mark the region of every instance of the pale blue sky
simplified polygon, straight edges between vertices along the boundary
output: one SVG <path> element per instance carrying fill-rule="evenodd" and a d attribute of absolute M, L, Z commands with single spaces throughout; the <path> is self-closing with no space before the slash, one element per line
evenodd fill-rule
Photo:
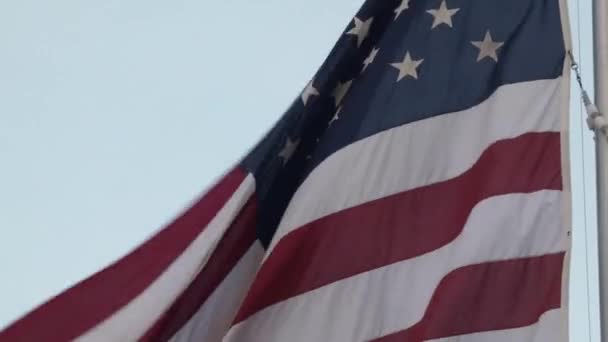
<path fill-rule="evenodd" d="M 0 326 L 5 325 L 40 302 L 119 257 L 176 215 L 184 206 L 249 149 L 274 122 L 311 77 L 363 0 L 254 0 L 104 1 L 95 3 L 72 0 L 40 1 L 0 1 Z M 597 303 L 593 174 L 593 142 L 588 131 L 582 134 L 578 93 L 573 93 L 572 145 L 574 212 L 574 239 L 571 291 L 571 341 L 599 341 L 596 303 L 590 308 L 591 322 L 588 315 L 586 249 L 589 257 L 590 302 Z M 570 1 L 574 46 L 582 52 L 581 62 L 586 82 L 592 91 L 591 22 L 591 1 L 580 0 L 581 40 L 578 36 L 578 0 Z M 584 189 L 586 193 L 588 237 L 585 233 Z"/>

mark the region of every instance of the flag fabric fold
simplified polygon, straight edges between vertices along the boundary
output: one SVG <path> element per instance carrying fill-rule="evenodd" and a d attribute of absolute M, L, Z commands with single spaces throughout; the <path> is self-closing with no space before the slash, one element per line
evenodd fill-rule
<path fill-rule="evenodd" d="M 41 305 L 0 332 L 0 341 L 291 341 L 567 341 L 567 286 L 570 197 L 566 137 L 569 80 L 566 58 L 570 40 L 564 0 L 367 0 L 348 25 L 327 58 L 283 116 L 251 152 L 186 211 L 129 254 Z"/>

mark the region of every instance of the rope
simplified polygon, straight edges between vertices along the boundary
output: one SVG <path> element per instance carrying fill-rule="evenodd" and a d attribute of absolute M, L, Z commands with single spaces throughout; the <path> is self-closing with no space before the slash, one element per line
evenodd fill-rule
<path fill-rule="evenodd" d="M 585 109 L 587 113 L 587 124 L 590 130 L 596 131 L 601 134 L 608 140 L 608 121 L 605 117 L 599 110 L 596 105 L 592 102 L 587 92 L 584 88 L 581 77 L 580 68 L 573 55 L 571 51 L 568 51 L 571 61 L 571 68 L 576 74 L 577 83 L 579 84 L 581 95 Z"/>
<path fill-rule="evenodd" d="M 586 172 L 585 157 L 584 134 L 583 123 L 579 121 L 580 123 L 581 148 L 582 170 L 582 178 L 583 184 L 582 188 L 583 192 L 583 218 L 585 237 L 585 246 L 586 290 L 587 309 L 588 333 L 588 342 L 592 341 L 592 329 L 590 288 L 589 261 L 589 244 L 588 240 L 589 236 L 587 214 L 587 203 L 586 180 L 585 176 Z M 568 51 L 572 69 L 575 73 L 577 82 L 581 91 L 584 91 L 584 87 L 582 82 L 581 71 L 578 63 L 577 63 L 571 50 Z M 581 38 L 581 21 L 580 0 L 577 0 L 577 14 L 578 56 L 581 61 L 581 50 L 580 46 Z M 583 107 L 582 109 L 583 103 L 581 103 L 579 107 L 579 114 L 582 119 Z"/>

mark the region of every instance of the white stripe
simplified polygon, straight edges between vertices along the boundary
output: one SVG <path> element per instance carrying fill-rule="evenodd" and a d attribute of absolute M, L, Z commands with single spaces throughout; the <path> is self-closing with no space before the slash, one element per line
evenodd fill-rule
<path fill-rule="evenodd" d="M 483 103 L 467 110 L 435 117 L 394 128 L 356 142 L 338 151 L 316 167 L 296 192 L 285 213 L 268 251 L 272 250 L 283 236 L 305 224 L 332 213 L 393 194 L 456 177 L 471 167 L 488 146 L 498 140 L 516 137 L 528 132 L 559 131 L 560 126 L 561 82 L 560 78 L 551 80 L 541 80 L 502 86 Z"/>
<path fill-rule="evenodd" d="M 545 190 L 530 194 L 511 194 L 490 198 L 478 204 L 471 214 L 461 235 L 448 245 L 427 254 L 351 277 L 289 299 L 264 309 L 232 328 L 224 341 L 232 342 L 256 340 L 269 342 L 288 341 L 292 342 L 307 341 L 364 341 L 406 329 L 420 320 L 436 287 L 442 278 L 451 271 L 464 266 L 484 262 L 548 254 L 565 250 L 567 245 L 567 233 L 560 216 L 562 192 L 553 190 Z"/>
<path fill-rule="evenodd" d="M 257 239 L 247 252 L 235 266 L 228 275 L 192 318 L 178 331 L 170 341 L 175 342 L 199 341 L 212 342 L 220 341 L 228 330 L 249 287 L 257 270 L 264 253 L 264 249 Z"/>
<path fill-rule="evenodd" d="M 525 327 L 510 329 L 484 332 L 431 340 L 427 342 L 515 342 L 567 342 L 567 329 L 566 310 L 562 309 L 554 309 L 543 314 L 537 323 Z"/>
<path fill-rule="evenodd" d="M 205 264 L 228 227 L 235 217 L 254 191 L 255 183 L 253 176 L 248 175 L 231 197 L 204 230 L 188 247 L 154 282 L 139 295 L 120 310 L 81 336 L 77 340 L 88 341 L 134 341 L 143 335 L 149 328 L 186 288 L 195 276 Z"/>

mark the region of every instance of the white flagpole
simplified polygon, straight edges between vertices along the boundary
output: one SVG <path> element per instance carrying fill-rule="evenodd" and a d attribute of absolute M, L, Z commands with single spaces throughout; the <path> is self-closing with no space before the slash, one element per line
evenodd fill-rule
<path fill-rule="evenodd" d="M 595 110 L 595 116 L 591 114 L 589 125 L 595 130 L 597 174 L 597 204 L 598 226 L 599 274 L 600 304 L 600 319 L 602 342 L 608 342 L 608 129 L 606 125 L 608 121 L 608 85 L 608 0 L 594 0 L 593 7 L 594 34 L 595 100 L 599 111 Z"/>

